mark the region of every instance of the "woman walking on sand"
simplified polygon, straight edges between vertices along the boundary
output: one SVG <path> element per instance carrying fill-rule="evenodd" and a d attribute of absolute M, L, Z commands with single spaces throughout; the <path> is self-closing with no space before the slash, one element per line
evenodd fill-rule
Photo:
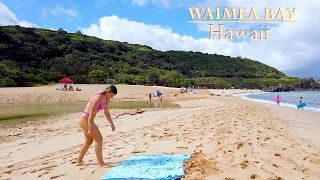
<path fill-rule="evenodd" d="M 109 112 L 108 106 L 110 102 L 110 99 L 114 97 L 117 93 L 117 89 L 115 86 L 111 85 L 101 92 L 96 93 L 89 102 L 82 113 L 78 122 L 84 133 L 84 143 L 81 148 L 77 160 L 76 165 L 79 166 L 83 165 L 83 158 L 93 141 L 95 141 L 95 151 L 99 166 L 107 166 L 103 159 L 102 150 L 102 144 L 103 138 L 98 128 L 94 122 L 95 117 L 97 112 L 104 109 L 104 113 L 111 126 L 113 132 L 116 130 Z"/>

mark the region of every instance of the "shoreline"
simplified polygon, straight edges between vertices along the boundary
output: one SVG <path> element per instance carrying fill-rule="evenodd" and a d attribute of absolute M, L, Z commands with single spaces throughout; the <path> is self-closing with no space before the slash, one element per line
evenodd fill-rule
<path fill-rule="evenodd" d="M 238 94 L 234 94 L 233 97 L 238 97 L 236 98 L 244 99 L 248 100 L 265 104 L 276 105 L 276 103 L 274 101 L 262 99 L 258 99 L 247 97 L 249 95 L 254 94 L 271 93 L 273 92 L 256 92 L 258 93 L 254 93 Z M 320 108 L 316 107 L 308 106 L 303 109 L 308 112 L 312 112 L 318 114 L 320 114 Z M 296 104 L 289 103 L 285 103 L 281 102 L 281 106 L 283 107 L 292 108 L 290 109 L 295 109 L 297 110 Z M 309 92 L 311 91 L 307 91 L 305 92 Z M 287 93 L 289 93 L 288 91 Z"/>

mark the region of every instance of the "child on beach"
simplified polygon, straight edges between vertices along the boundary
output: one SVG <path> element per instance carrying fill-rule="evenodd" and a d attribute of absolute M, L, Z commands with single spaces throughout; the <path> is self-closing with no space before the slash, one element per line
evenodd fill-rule
<path fill-rule="evenodd" d="M 302 98 L 303 97 L 300 97 L 299 104 L 302 104 L 303 103 Z M 303 106 L 301 109 L 304 111 Z"/>
<path fill-rule="evenodd" d="M 108 107 L 111 98 L 113 98 L 117 93 L 117 89 L 115 86 L 111 85 L 101 92 L 96 93 L 89 102 L 82 113 L 78 122 L 84 133 L 84 143 L 80 150 L 77 160 L 76 165 L 79 166 L 83 165 L 82 161 L 85 154 L 89 148 L 91 144 L 95 141 L 95 151 L 99 166 L 107 166 L 103 159 L 102 150 L 102 144 L 103 138 L 98 128 L 94 122 L 94 119 L 98 111 L 103 110 L 105 115 L 111 126 L 112 131 L 115 131 L 115 127 L 109 112 Z"/>

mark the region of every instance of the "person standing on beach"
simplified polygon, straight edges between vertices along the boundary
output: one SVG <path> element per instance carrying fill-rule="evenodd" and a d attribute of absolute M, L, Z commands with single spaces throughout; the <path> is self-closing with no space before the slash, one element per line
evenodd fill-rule
<path fill-rule="evenodd" d="M 277 105 L 281 106 L 280 105 L 280 97 L 278 93 L 277 100 Z"/>
<path fill-rule="evenodd" d="M 83 165 L 83 158 L 85 154 L 88 150 L 91 144 L 95 141 L 95 151 L 98 163 L 101 167 L 108 166 L 106 163 L 104 163 L 102 152 L 102 144 L 103 138 L 100 131 L 97 126 L 94 122 L 94 119 L 96 115 L 100 110 L 104 110 L 104 113 L 107 119 L 111 126 L 112 131 L 115 131 L 115 126 L 110 115 L 108 107 L 111 98 L 113 98 L 117 93 L 117 88 L 112 85 L 105 89 L 101 92 L 96 93 L 89 102 L 82 113 L 78 121 L 79 125 L 82 129 L 84 134 L 84 143 L 81 148 L 77 160 L 76 165 L 79 166 Z"/>
<path fill-rule="evenodd" d="M 303 103 L 302 98 L 303 97 L 300 97 L 299 104 L 302 104 Z M 303 106 L 301 109 L 304 111 Z"/>

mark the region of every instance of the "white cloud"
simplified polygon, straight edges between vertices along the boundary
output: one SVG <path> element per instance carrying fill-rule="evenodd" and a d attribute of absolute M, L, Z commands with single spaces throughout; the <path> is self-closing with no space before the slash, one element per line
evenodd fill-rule
<path fill-rule="evenodd" d="M 110 3 L 114 2 L 116 0 L 95 0 L 95 6 L 99 8 L 102 8 Z"/>
<path fill-rule="evenodd" d="M 320 36 L 317 31 L 320 24 L 320 17 L 316 15 L 320 8 L 320 1 L 313 1 L 309 0 L 301 1 L 295 1 L 283 0 L 280 2 L 276 0 L 252 3 L 246 1 L 232 0 L 227 0 L 228 7 L 254 7 L 259 8 L 270 7 L 296 7 L 295 19 L 297 19 L 297 23 L 284 23 L 280 24 L 276 27 L 269 29 L 269 36 L 270 40 L 261 41 L 257 40 L 248 42 L 236 42 L 224 40 L 209 40 L 209 31 L 208 37 L 197 39 L 190 36 L 176 34 L 169 28 L 165 28 L 158 25 L 148 25 L 141 22 L 132 21 L 114 16 L 100 18 L 99 24 L 93 24 L 87 28 L 83 28 L 81 31 L 86 34 L 100 37 L 104 39 L 109 39 L 123 41 L 148 45 L 159 50 L 200 50 L 201 52 L 214 53 L 232 56 L 239 56 L 254 59 L 277 68 L 279 70 L 292 72 L 294 70 L 309 66 L 320 58 Z M 212 8 L 216 7 L 219 1 L 215 1 L 216 3 L 212 4 Z M 241 26 L 246 27 L 246 25 Z"/>
<path fill-rule="evenodd" d="M 78 13 L 76 9 L 65 8 L 60 6 L 61 5 L 58 5 L 50 11 L 51 13 L 52 14 L 56 16 L 62 16 L 67 15 L 75 18 L 76 17 L 78 16 Z"/>
<path fill-rule="evenodd" d="M 158 0 L 95 0 L 96 6 L 97 7 L 101 8 L 111 3 L 120 2 L 133 5 L 133 6 L 137 6 L 144 7 L 150 4 L 157 5 L 155 6 L 162 7 L 168 9 L 176 7 L 180 7 L 191 4 L 192 3 L 197 2 L 197 0 Z"/>
<path fill-rule="evenodd" d="M 25 27 L 38 27 L 38 25 L 28 22 L 24 20 L 19 20 L 14 13 L 10 11 L 10 10 L 7 6 L 0 2 L 0 25 L 19 25 Z"/>
<path fill-rule="evenodd" d="M 167 8 L 177 7 L 181 7 L 181 6 L 196 2 L 196 0 L 164 0 L 131 0 L 133 5 L 142 6 L 142 7 L 147 5 L 149 4 L 153 4 L 157 6 L 161 6 Z"/>

